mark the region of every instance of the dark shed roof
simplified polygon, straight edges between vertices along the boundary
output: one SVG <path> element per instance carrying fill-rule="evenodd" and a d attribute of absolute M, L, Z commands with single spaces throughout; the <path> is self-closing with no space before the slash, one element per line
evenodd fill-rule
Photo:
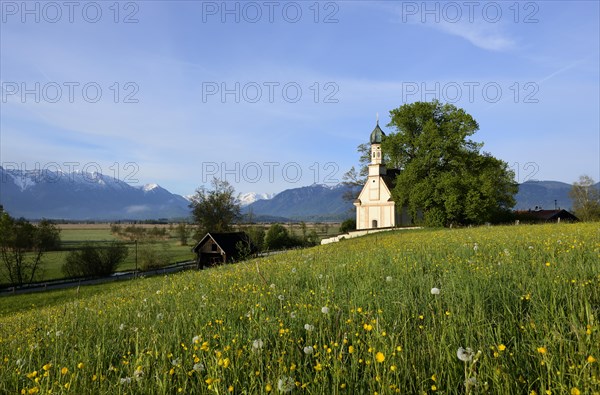
<path fill-rule="evenodd" d="M 192 251 L 197 253 L 204 244 L 211 238 L 228 256 L 236 256 L 239 252 L 237 248 L 238 241 L 249 244 L 252 250 L 256 250 L 248 235 L 244 232 L 230 232 L 228 233 L 208 233 L 193 247 Z"/>
<path fill-rule="evenodd" d="M 559 219 L 564 220 L 574 221 L 578 221 L 577 217 L 569 212 L 563 209 L 558 210 L 530 210 L 516 211 L 515 213 L 518 219 L 519 218 L 542 221 L 555 221 Z"/>

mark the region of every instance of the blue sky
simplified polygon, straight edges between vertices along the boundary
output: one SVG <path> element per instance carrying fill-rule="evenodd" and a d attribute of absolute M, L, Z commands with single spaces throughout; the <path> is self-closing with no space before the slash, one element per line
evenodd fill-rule
<path fill-rule="evenodd" d="M 0 122 L 0 163 L 6 168 L 101 171 L 133 184 L 157 183 L 175 193 L 188 195 L 215 175 L 232 183 L 238 192 L 271 192 L 318 183 L 334 184 L 357 161 L 356 146 L 368 139 L 378 113 L 385 132 L 390 110 L 413 101 L 438 99 L 466 109 L 481 125 L 473 139 L 485 143 L 484 150 L 509 163 L 520 182 L 532 179 L 574 182 L 582 173 L 600 179 L 600 82 L 599 5 L 598 1 L 490 2 L 384 2 L 362 1 L 324 2 L 214 2 L 188 1 L 46 2 L 1 1 L 0 76 L 2 91 Z"/>

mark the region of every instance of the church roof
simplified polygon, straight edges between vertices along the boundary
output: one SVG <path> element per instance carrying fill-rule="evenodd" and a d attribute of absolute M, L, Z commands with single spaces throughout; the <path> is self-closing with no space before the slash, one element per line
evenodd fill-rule
<path fill-rule="evenodd" d="M 385 134 L 379 126 L 378 121 L 376 125 L 370 136 L 370 143 L 373 144 L 381 144 L 382 140 L 385 135 Z"/>

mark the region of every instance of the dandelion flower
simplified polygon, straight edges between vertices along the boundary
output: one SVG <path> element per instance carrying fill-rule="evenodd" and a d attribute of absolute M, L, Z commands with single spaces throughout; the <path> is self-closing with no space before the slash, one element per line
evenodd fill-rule
<path fill-rule="evenodd" d="M 288 376 L 284 376 L 278 380 L 278 386 L 277 384 L 278 391 L 284 393 L 288 393 L 292 391 L 295 387 L 295 382 L 293 378 Z"/>
<path fill-rule="evenodd" d="M 303 350 L 305 354 L 309 355 L 313 353 L 314 350 L 312 346 L 305 346 Z"/>
<path fill-rule="evenodd" d="M 591 355 L 589 355 L 586 360 L 587 360 L 588 363 L 593 363 L 597 360 Z"/>
<path fill-rule="evenodd" d="M 506 348 L 507 347 L 503 344 L 501 344 L 498 346 L 498 350 L 500 351 L 504 351 Z"/>
<path fill-rule="evenodd" d="M 464 362 L 469 362 L 472 360 L 474 353 L 472 349 L 468 347 L 465 350 L 463 347 L 459 347 L 457 351 L 457 355 L 458 359 Z"/>
<path fill-rule="evenodd" d="M 542 355 L 547 353 L 547 349 L 544 347 L 539 347 L 538 349 L 537 347 L 537 352 L 541 354 L 542 354 Z"/>
<path fill-rule="evenodd" d="M 439 295 L 440 293 L 440 289 L 436 287 L 432 287 L 434 288 L 431 288 L 430 293 L 433 295 Z"/>
<path fill-rule="evenodd" d="M 328 314 L 329 312 L 329 308 L 325 306 L 321 308 L 321 312 L 324 314 Z"/>
<path fill-rule="evenodd" d="M 311 331 L 315 330 L 314 329 L 314 326 L 309 324 L 305 324 L 304 327 L 305 330 L 310 332 Z"/>
<path fill-rule="evenodd" d="M 377 353 L 375 357 L 377 362 L 382 363 L 385 359 L 385 355 L 381 352 L 377 352 Z"/>

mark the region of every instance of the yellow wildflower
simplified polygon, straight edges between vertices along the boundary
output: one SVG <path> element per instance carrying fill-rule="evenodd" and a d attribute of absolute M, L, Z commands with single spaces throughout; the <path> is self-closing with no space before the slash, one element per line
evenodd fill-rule
<path fill-rule="evenodd" d="M 385 359 L 385 357 L 383 353 L 381 352 L 377 352 L 376 357 L 376 361 L 380 363 L 382 363 Z"/>
<path fill-rule="evenodd" d="M 538 349 L 537 347 L 537 352 L 541 354 L 545 354 L 547 353 L 547 349 L 544 347 L 539 347 Z"/>

